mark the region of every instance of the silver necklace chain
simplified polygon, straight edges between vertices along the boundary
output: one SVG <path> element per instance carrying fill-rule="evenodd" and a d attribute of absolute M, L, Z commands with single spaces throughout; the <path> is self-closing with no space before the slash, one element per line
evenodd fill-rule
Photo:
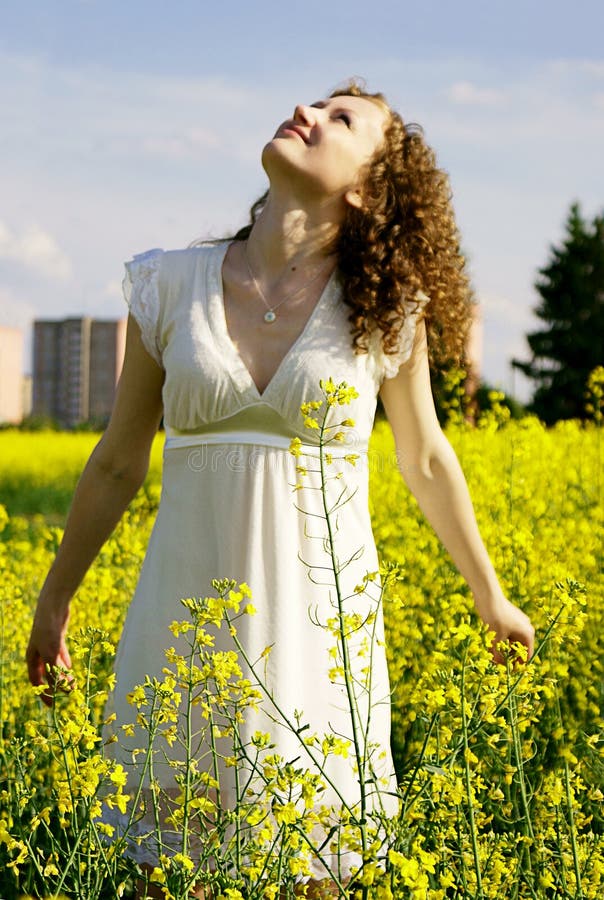
<path fill-rule="evenodd" d="M 257 293 L 265 305 L 267 310 L 264 314 L 263 319 L 265 323 L 270 324 L 274 322 L 277 317 L 275 311 L 283 304 L 300 293 L 317 280 L 320 275 L 327 268 L 327 264 L 321 266 L 313 277 L 295 290 L 289 293 L 281 300 L 276 304 L 272 306 L 269 304 L 252 271 L 247 251 L 247 242 L 244 242 L 243 250 L 247 268 Z"/>

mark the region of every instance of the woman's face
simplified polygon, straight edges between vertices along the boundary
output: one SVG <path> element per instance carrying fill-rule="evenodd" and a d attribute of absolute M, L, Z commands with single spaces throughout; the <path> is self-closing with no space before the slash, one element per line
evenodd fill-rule
<path fill-rule="evenodd" d="M 322 200 L 341 198 L 355 205 L 360 205 L 355 193 L 361 170 L 382 143 L 388 118 L 387 112 L 379 105 L 365 98 L 343 95 L 316 102 L 309 106 L 296 106 L 293 117 L 280 125 L 271 141 L 265 146 L 262 158 L 264 167 L 271 181 L 285 179 L 295 194 L 302 190 L 304 197 Z"/>

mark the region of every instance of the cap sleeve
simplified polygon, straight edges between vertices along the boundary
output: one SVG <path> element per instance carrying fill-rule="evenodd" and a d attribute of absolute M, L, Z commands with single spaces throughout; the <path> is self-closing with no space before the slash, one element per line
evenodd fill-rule
<path fill-rule="evenodd" d="M 424 292 L 418 291 L 415 296 L 417 303 L 413 300 L 404 299 L 403 304 L 407 312 L 405 320 L 398 336 L 398 348 L 392 353 L 384 353 L 382 339 L 383 332 L 377 328 L 372 332 L 373 349 L 377 357 L 378 366 L 381 381 L 395 377 L 401 365 L 409 359 L 413 345 L 418 317 L 430 299 Z"/>
<path fill-rule="evenodd" d="M 124 263 L 126 272 L 122 284 L 123 294 L 130 311 L 140 327 L 142 340 L 146 350 L 158 364 L 162 366 L 162 357 L 158 339 L 158 325 L 160 309 L 159 286 L 158 277 L 163 250 L 157 248 L 135 255 L 132 260 Z"/>

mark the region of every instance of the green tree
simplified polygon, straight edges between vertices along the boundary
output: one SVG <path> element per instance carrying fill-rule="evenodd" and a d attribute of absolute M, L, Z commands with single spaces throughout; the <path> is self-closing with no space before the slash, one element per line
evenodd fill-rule
<path fill-rule="evenodd" d="M 604 212 L 589 223 L 582 218 L 578 202 L 571 206 L 566 225 L 567 234 L 561 246 L 551 248 L 551 260 L 541 269 L 535 287 L 542 300 L 534 311 L 545 327 L 526 336 L 533 357 L 526 363 L 513 358 L 512 364 L 535 382 L 535 392 L 528 408 L 548 424 L 563 418 L 585 418 L 585 387 L 589 373 L 604 361 L 603 337 L 604 331 Z"/>

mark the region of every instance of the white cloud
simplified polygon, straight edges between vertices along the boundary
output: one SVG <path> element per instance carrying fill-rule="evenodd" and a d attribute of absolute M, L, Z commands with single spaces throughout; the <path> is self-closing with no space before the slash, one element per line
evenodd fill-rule
<path fill-rule="evenodd" d="M 95 65 L 71 67 L 67 64 L 48 64 L 44 59 L 7 54 L 0 51 L 0 89 L 0 103 L 7 111 L 10 141 L 13 146 L 28 147 L 27 156 L 34 158 L 36 146 L 44 146 L 47 160 L 50 152 L 63 160 L 92 157 L 140 159 L 141 154 L 156 159 L 196 161 L 211 154 L 216 158 L 240 158 L 243 130 L 256 126 L 263 137 L 261 111 L 265 100 L 259 87 L 255 89 L 216 77 L 186 77 L 145 72 L 123 72 Z M 39 115 L 42 96 L 46 115 Z M 23 108 L 31 111 L 31 115 L 23 116 Z M 44 93 L 41 84 L 49 85 Z"/>
<path fill-rule="evenodd" d="M 489 88 L 481 88 L 469 81 L 459 81 L 454 83 L 447 89 L 446 94 L 450 100 L 454 103 L 462 105 L 483 106 L 492 106 L 500 104 L 505 98 L 505 94 L 501 91 L 496 90 Z"/>
<path fill-rule="evenodd" d="M 595 61 L 585 60 L 582 67 L 584 71 L 598 78 L 604 78 L 604 61 Z"/>
<path fill-rule="evenodd" d="M 549 67 L 552 71 L 556 71 L 562 74 L 583 73 L 596 78 L 604 78 L 604 61 L 600 60 L 584 59 L 558 59 L 550 62 Z"/>
<path fill-rule="evenodd" d="M 253 102 L 258 102 L 259 98 L 254 90 L 243 85 L 217 77 L 207 77 L 183 78 L 179 76 L 161 77 L 146 74 L 138 77 L 143 79 L 142 87 L 146 90 L 148 86 L 146 82 L 152 78 L 154 82 L 154 93 L 157 97 L 172 103 L 193 104 L 202 108 L 208 105 L 218 108 L 225 107 L 229 109 L 245 107 Z"/>
<path fill-rule="evenodd" d="M 147 154 L 176 160 L 190 158 L 199 159 L 205 151 L 217 149 L 221 143 L 217 134 L 211 131 L 200 128 L 189 128 L 180 133 L 169 135 L 156 135 L 144 137 L 141 148 Z"/>
<path fill-rule="evenodd" d="M 35 224 L 28 227 L 19 235 L 12 232 L 5 223 L 0 221 L 0 257 L 17 262 L 39 273 L 51 278 L 64 281 L 69 279 L 72 274 L 72 266 L 68 257 L 61 249 L 52 235 Z"/>

